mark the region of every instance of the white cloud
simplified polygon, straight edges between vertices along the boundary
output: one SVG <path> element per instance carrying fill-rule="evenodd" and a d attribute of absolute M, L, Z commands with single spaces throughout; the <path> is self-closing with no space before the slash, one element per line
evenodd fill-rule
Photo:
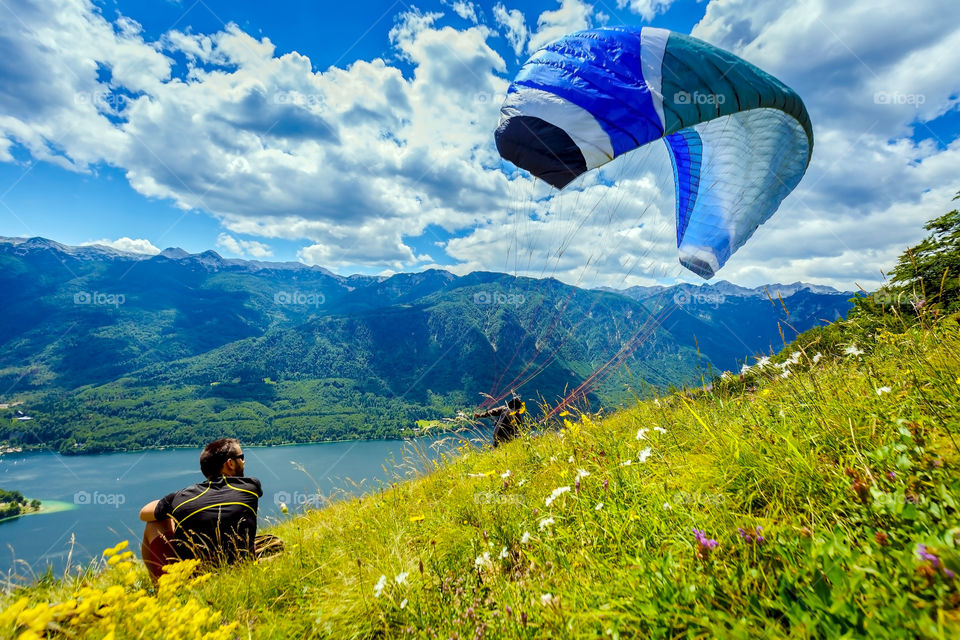
<path fill-rule="evenodd" d="M 591 18 L 594 10 L 592 5 L 587 4 L 581 0 L 559 0 L 561 5 L 558 9 L 541 13 L 537 22 L 537 30 L 530 35 L 527 47 L 527 52 L 531 53 L 566 34 L 592 27 Z"/>
<path fill-rule="evenodd" d="M 465 20 L 467 20 L 474 24 L 478 24 L 479 23 L 477 6 L 472 2 L 461 0 L 456 0 L 451 3 L 451 7 L 458 16 Z"/>
<path fill-rule="evenodd" d="M 789 84 L 804 98 L 814 125 L 815 145 L 812 163 L 798 189 L 785 200 L 778 213 L 729 262 L 721 277 L 746 284 L 803 279 L 848 288 L 856 281 L 868 288 L 877 286 L 903 250 L 924 236 L 923 222 L 948 210 L 957 188 L 955 168 L 960 160 L 960 142 L 948 140 L 916 142 L 909 137 L 915 129 L 926 134 L 924 122 L 957 107 L 960 81 L 953 71 L 960 63 L 960 28 L 955 21 L 943 20 L 955 3 L 948 0 L 922 0 L 913 3 L 883 2 L 879 6 L 865 1 L 826 5 L 818 0 L 801 0 L 787 5 L 755 0 L 713 0 L 693 34 L 745 57 Z"/>
<path fill-rule="evenodd" d="M 304 243 L 299 259 L 345 272 L 356 266 L 397 271 L 426 268 L 433 259 L 417 255 L 406 240 L 436 226 L 456 235 L 442 245 L 460 272 L 481 269 L 557 277 L 583 286 L 641 284 L 685 274 L 676 261 L 671 165 L 660 142 L 608 165 L 604 182 L 593 174 L 558 196 L 514 173 L 509 180 L 491 139 L 500 104 L 489 97 L 505 93 L 507 64 L 493 46 L 509 47 L 518 56 L 569 32 L 602 23 L 602 16 L 584 0 L 564 0 L 529 22 L 537 27 L 531 36 L 524 14 L 497 2 L 492 13 L 506 40 L 482 24 L 454 30 L 439 13 L 405 12 L 390 31 L 391 55 L 402 57 L 407 73 L 385 59 L 363 60 L 315 73 L 312 61 L 296 52 L 278 56 L 270 39 L 252 37 L 234 24 L 211 34 L 171 31 L 150 43 L 137 23 L 125 17 L 111 23 L 87 0 L 57 0 L 41 9 L 23 0 L 7 0 L 15 19 L 0 21 L 0 161 L 11 162 L 11 144 L 20 145 L 36 159 L 86 173 L 103 164 L 121 168 L 136 191 L 216 216 L 225 230 L 219 245 L 238 255 L 269 256 L 267 243 L 237 238 L 281 238 Z M 908 137 L 928 120 L 957 107 L 960 90 L 960 28 L 948 18 L 953 1 L 921 0 L 908 4 L 859 0 L 828 6 L 822 1 L 712 0 L 694 34 L 744 56 L 797 89 L 811 111 L 816 139 L 813 163 L 799 187 L 718 276 L 746 284 L 805 279 L 849 289 L 854 278 L 869 288 L 903 248 L 923 236 L 922 222 L 951 208 L 960 151 L 955 140 L 916 143 Z M 618 0 L 617 4 L 648 20 L 669 8 L 668 0 Z M 464 20 L 477 15 L 475 4 L 461 1 L 450 5 Z M 172 63 L 185 57 L 188 71 Z"/>
<path fill-rule="evenodd" d="M 82 246 L 99 245 L 109 247 L 121 251 L 140 254 L 151 255 L 159 254 L 161 250 L 155 246 L 147 239 L 133 239 L 125 236 L 114 240 L 104 239 L 83 243 Z"/>
<path fill-rule="evenodd" d="M 218 234 L 216 246 L 233 256 L 245 257 L 249 256 L 260 259 L 270 257 L 273 253 L 269 246 L 263 243 L 257 241 L 237 239 L 230 235 L 225 233 Z"/>
<path fill-rule="evenodd" d="M 512 9 L 508 10 L 502 3 L 498 3 L 494 7 L 493 11 L 495 20 L 504 30 L 505 37 L 516 55 L 518 56 L 523 52 L 529 34 L 523 13 L 517 9 Z"/>
<path fill-rule="evenodd" d="M 632 12 L 639 15 L 645 20 L 649 22 L 656 16 L 666 12 L 675 0 L 617 0 L 616 4 L 619 9 L 627 8 Z"/>

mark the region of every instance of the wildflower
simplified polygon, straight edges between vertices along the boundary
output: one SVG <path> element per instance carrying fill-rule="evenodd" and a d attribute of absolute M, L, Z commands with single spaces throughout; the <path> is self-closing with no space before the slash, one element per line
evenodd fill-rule
<path fill-rule="evenodd" d="M 413 523 L 419 522 L 424 520 L 425 516 L 421 514 L 420 515 L 410 516 L 409 519 L 410 522 Z"/>
<path fill-rule="evenodd" d="M 943 573 L 945 577 L 951 578 L 955 577 L 955 573 L 943 565 L 939 557 L 923 544 L 917 544 L 917 553 L 921 560 L 930 562 L 927 573 L 932 574 L 933 570 L 940 569 Z"/>
<path fill-rule="evenodd" d="M 505 545 L 499 554 L 499 559 L 504 559 L 508 557 L 509 555 L 508 549 Z"/>
<path fill-rule="evenodd" d="M 765 539 L 762 534 L 762 526 L 756 526 L 753 532 L 749 533 L 742 528 L 738 528 L 738 533 L 743 540 L 748 543 L 754 543 L 761 544 L 765 542 Z"/>
<path fill-rule="evenodd" d="M 845 348 L 844 353 L 846 355 L 858 356 L 863 354 L 864 352 L 857 347 L 853 342 Z"/>
<path fill-rule="evenodd" d="M 527 480 L 526 479 L 522 479 L 518 482 L 517 486 L 520 487 L 524 486 L 526 484 Z"/>
<path fill-rule="evenodd" d="M 377 582 L 374 587 L 374 597 L 380 597 L 386 585 L 386 576 L 382 574 L 379 578 Z"/>
<path fill-rule="evenodd" d="M 784 379 L 789 377 L 791 372 L 788 369 L 784 369 L 780 375 L 778 376 Z"/>
<path fill-rule="evenodd" d="M 406 598 L 402 600 L 399 606 L 400 606 L 400 609 L 404 609 L 408 602 L 408 601 Z"/>
<path fill-rule="evenodd" d="M 642 428 L 637 431 L 636 438 L 637 442 L 646 438 L 646 433 L 650 430 L 646 428 Z"/>
<path fill-rule="evenodd" d="M 654 431 L 656 431 L 662 434 L 664 434 L 666 433 L 666 429 L 660 426 L 656 426 L 655 428 L 654 426 Z"/>
<path fill-rule="evenodd" d="M 409 574 L 408 572 L 403 572 L 395 576 L 395 581 L 398 585 L 402 585 L 406 583 L 407 578 Z"/>
<path fill-rule="evenodd" d="M 760 368 L 764 367 L 769 364 L 770 360 L 771 359 L 767 356 L 763 356 L 765 357 L 758 358 L 757 361 L 754 366 Z"/>
<path fill-rule="evenodd" d="M 525 531 L 522 536 L 520 540 L 521 545 L 522 544 L 527 544 L 531 541 L 530 540 L 531 537 L 529 532 Z"/>
<path fill-rule="evenodd" d="M 874 536 L 876 542 L 881 546 L 888 546 L 889 542 L 889 535 L 885 532 L 881 531 L 877 531 Z"/>
<path fill-rule="evenodd" d="M 630 459 L 627 460 L 621 463 L 621 466 L 629 466 L 632 464 L 632 460 Z"/>
<path fill-rule="evenodd" d="M 491 566 L 491 560 L 489 552 L 486 551 L 481 554 L 475 559 L 475 566 L 478 568 L 487 568 Z"/>
<path fill-rule="evenodd" d="M 546 517 L 548 518 L 541 519 L 538 524 L 538 528 L 542 531 L 548 527 L 554 524 L 555 522 L 553 517 Z"/>
<path fill-rule="evenodd" d="M 638 453 L 638 459 L 640 463 L 644 463 L 651 454 L 653 450 L 649 447 L 648 447 Z"/>
<path fill-rule="evenodd" d="M 812 360 L 813 364 L 814 364 L 818 363 L 821 358 L 822 360 L 823 355 L 822 354 L 818 352 L 813 356 Z"/>
<path fill-rule="evenodd" d="M 600 502 L 594 507 L 595 511 L 598 511 L 602 509 L 604 505 L 602 504 L 604 503 Z"/>
<path fill-rule="evenodd" d="M 670 510 L 672 509 L 671 505 L 667 502 L 666 501 L 663 505 L 663 509 L 666 510 Z"/>
<path fill-rule="evenodd" d="M 283 502 L 281 502 L 279 506 L 280 506 L 280 511 L 285 514 L 288 513 L 288 509 L 287 505 Z"/>
<path fill-rule="evenodd" d="M 608 483 L 609 483 L 608 479 L 605 478 L 603 482 L 603 488 L 605 492 L 608 490 Z"/>
<path fill-rule="evenodd" d="M 891 387 L 887 386 L 884 386 L 877 389 L 876 388 L 876 393 L 878 396 L 891 392 Z"/>
<path fill-rule="evenodd" d="M 575 459 L 573 455 L 570 455 L 568 459 L 568 463 L 573 464 L 575 461 Z"/>
<path fill-rule="evenodd" d="M 511 470 L 507 470 L 502 474 L 499 476 L 504 479 L 508 478 L 511 474 Z"/>
<path fill-rule="evenodd" d="M 894 471 L 888 471 L 886 475 L 890 480 L 894 480 L 896 479 L 896 475 Z"/>
<path fill-rule="evenodd" d="M 591 474 L 587 471 L 582 469 L 578 469 L 576 477 L 579 479 L 580 478 L 589 476 Z"/>
<path fill-rule="evenodd" d="M 578 495 L 580 493 L 581 483 L 579 475 L 575 480 L 575 490 Z"/>
<path fill-rule="evenodd" d="M 741 376 L 747 373 L 751 370 L 750 366 L 746 364 L 744 364 L 741 369 L 740 374 Z"/>
<path fill-rule="evenodd" d="M 550 506 L 554 500 L 564 493 L 569 492 L 571 488 L 570 486 L 564 486 L 553 490 L 552 494 L 545 499 L 546 506 Z"/>
<path fill-rule="evenodd" d="M 703 560 L 707 559 L 711 550 L 718 546 L 718 542 L 714 539 L 707 538 L 704 531 L 694 528 L 692 530 L 695 536 L 697 543 L 697 557 Z"/>
<path fill-rule="evenodd" d="M 558 598 L 549 593 L 541 594 L 541 604 L 544 606 L 550 606 L 556 604 Z"/>

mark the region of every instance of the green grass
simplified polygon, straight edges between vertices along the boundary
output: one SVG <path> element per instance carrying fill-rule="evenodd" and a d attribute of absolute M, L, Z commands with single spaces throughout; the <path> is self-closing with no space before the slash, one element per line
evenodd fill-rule
<path fill-rule="evenodd" d="M 433 465 L 414 453 L 398 470 L 397 482 L 361 499 L 346 499 L 270 527 L 287 545 L 281 556 L 224 570 L 215 579 L 183 592 L 222 611 L 225 621 L 239 621 L 239 637 L 397 638 L 674 637 L 957 637 L 960 632 L 960 570 L 958 500 L 960 496 L 960 331 L 955 317 L 929 324 L 856 334 L 861 356 L 842 353 L 851 343 L 826 339 L 822 332 L 803 336 L 775 362 L 798 352 L 786 378 L 775 365 L 714 385 L 713 391 L 674 395 L 644 402 L 608 417 L 573 415 L 538 436 L 527 435 L 494 451 L 463 445 L 461 456 Z M 32 603 L 67 601 L 81 583 L 107 586 L 116 575 L 112 570 L 61 580 L 45 580 L 0 600 L 6 606 L 25 594 Z M 737 531 L 762 527 L 763 543 L 745 541 Z M 698 545 L 693 528 L 718 542 L 711 550 Z M 937 557 L 937 565 L 919 554 L 918 544 Z M 545 500 L 560 487 L 570 487 L 547 505 Z M 386 581 L 378 596 L 375 588 L 382 575 Z"/>

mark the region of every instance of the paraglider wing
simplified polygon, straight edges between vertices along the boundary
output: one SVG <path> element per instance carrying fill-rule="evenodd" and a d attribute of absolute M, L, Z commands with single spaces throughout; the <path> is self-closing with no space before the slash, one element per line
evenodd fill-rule
<path fill-rule="evenodd" d="M 737 56 L 689 36 L 654 28 L 613 27 L 578 32 L 561 38 L 535 53 L 523 66 L 508 90 L 495 136 L 500 155 L 560 190 L 580 175 L 652 141 L 664 139 L 673 165 L 676 189 L 676 227 L 680 263 L 708 280 L 775 210 L 799 182 L 808 166 L 813 146 L 812 126 L 801 98 L 786 85 Z"/>

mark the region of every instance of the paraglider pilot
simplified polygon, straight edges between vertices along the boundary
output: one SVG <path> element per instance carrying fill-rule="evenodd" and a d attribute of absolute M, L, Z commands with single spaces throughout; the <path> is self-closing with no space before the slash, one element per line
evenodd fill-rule
<path fill-rule="evenodd" d="M 483 418 L 492 417 L 496 418 L 493 439 L 494 448 L 516 438 L 523 423 L 526 411 L 524 401 L 515 393 L 512 398 L 505 404 L 482 412 L 474 413 L 474 418 Z"/>

